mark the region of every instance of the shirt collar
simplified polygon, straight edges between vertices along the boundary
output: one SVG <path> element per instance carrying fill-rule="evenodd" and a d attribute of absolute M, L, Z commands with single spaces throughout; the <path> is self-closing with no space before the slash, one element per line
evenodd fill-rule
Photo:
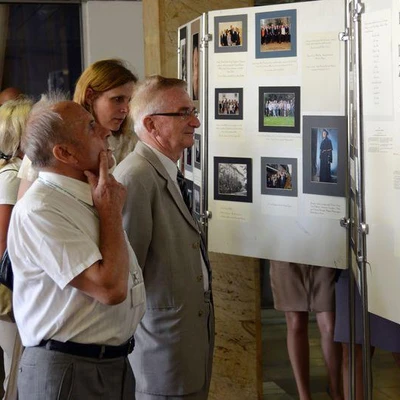
<path fill-rule="evenodd" d="M 160 161 L 173 181 L 173 182 L 177 182 L 177 164 L 165 155 L 158 150 L 148 144 L 143 142 L 146 146 L 147 146 L 153 151 Z"/>
<path fill-rule="evenodd" d="M 76 179 L 52 172 L 40 171 L 38 176 L 51 183 L 70 194 L 74 197 L 78 199 L 91 206 L 93 206 L 93 201 L 91 192 L 91 188 L 89 184 Z"/>

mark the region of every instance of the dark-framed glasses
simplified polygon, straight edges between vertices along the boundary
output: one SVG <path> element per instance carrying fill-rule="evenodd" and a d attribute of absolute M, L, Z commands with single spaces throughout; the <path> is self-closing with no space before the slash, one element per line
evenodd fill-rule
<path fill-rule="evenodd" d="M 180 117 L 184 120 L 188 118 L 193 116 L 197 118 L 199 113 L 198 114 L 198 110 L 195 108 L 191 110 L 189 110 L 189 109 L 178 112 L 174 112 L 156 113 L 150 114 L 150 116 L 163 116 Z"/>

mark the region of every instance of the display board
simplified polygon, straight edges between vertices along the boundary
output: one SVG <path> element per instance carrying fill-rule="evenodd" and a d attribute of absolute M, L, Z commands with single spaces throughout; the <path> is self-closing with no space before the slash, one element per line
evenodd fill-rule
<path fill-rule="evenodd" d="M 314 2 L 208 12 L 208 31 L 212 36 L 208 52 L 208 172 L 208 209 L 213 213 L 209 224 L 209 251 L 341 268 L 346 268 L 346 232 L 340 225 L 340 221 L 346 214 L 347 138 L 345 77 L 345 43 L 339 40 L 338 34 L 345 29 L 345 10 L 343 0 L 327 0 Z"/>
<path fill-rule="evenodd" d="M 363 79 L 362 94 L 363 102 L 364 164 L 366 221 L 369 229 L 367 240 L 367 259 L 368 305 L 371 312 L 400 323 L 400 303 L 397 296 L 400 291 L 400 217 L 399 209 L 400 199 L 400 31 L 400 3 L 396 0 L 369 0 L 363 3 L 365 7 L 361 16 L 362 34 L 362 59 Z"/>
<path fill-rule="evenodd" d="M 202 39 L 204 35 L 203 17 L 200 17 L 179 28 L 178 35 L 178 77 L 188 82 L 188 92 L 196 107 L 199 113 L 198 117 L 201 123 L 200 127 L 195 130 L 193 146 L 185 150 L 181 162 L 181 168 L 184 172 L 192 207 L 193 214 L 198 221 L 203 222 L 201 217 L 206 209 L 205 194 L 205 157 L 204 150 L 206 146 L 205 134 L 204 134 L 206 122 L 204 110 L 204 78 L 204 49 Z"/>

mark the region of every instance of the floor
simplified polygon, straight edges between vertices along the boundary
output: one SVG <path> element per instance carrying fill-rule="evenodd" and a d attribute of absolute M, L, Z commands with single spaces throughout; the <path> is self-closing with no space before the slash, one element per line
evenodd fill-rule
<path fill-rule="evenodd" d="M 265 356 L 263 360 L 263 388 L 264 400 L 298 400 L 296 388 L 286 348 L 286 327 L 283 313 L 272 310 L 262 310 L 262 322 L 263 352 Z M 394 361 L 391 354 L 377 349 L 373 361 L 373 380 L 374 384 L 373 395 L 373 400 L 400 400 L 400 371 Z M 327 385 L 327 378 L 319 342 L 319 333 L 314 319 L 311 315 L 309 328 L 310 346 L 311 386 L 313 400 L 331 400 L 326 391 Z"/>

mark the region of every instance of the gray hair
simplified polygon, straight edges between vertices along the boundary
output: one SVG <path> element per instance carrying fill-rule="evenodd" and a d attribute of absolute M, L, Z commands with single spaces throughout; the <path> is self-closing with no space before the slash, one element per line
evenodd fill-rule
<path fill-rule="evenodd" d="M 39 168 L 51 166 L 55 160 L 53 154 L 53 147 L 62 141 L 71 142 L 71 139 L 64 135 L 63 120 L 60 114 L 53 110 L 54 106 L 59 103 L 68 100 L 67 96 L 63 93 L 58 91 L 42 95 L 40 101 L 34 105 L 26 125 L 25 133 L 22 139 L 22 148 L 25 153 L 32 162 L 33 167 Z"/>
<path fill-rule="evenodd" d="M 146 116 L 157 112 L 164 102 L 163 96 L 163 92 L 171 88 L 180 88 L 187 91 L 187 83 L 183 80 L 175 78 L 168 78 L 157 75 L 153 75 L 136 85 L 133 94 L 130 110 L 131 116 L 134 122 L 134 130 L 140 138 L 144 131 L 143 120 Z"/>

